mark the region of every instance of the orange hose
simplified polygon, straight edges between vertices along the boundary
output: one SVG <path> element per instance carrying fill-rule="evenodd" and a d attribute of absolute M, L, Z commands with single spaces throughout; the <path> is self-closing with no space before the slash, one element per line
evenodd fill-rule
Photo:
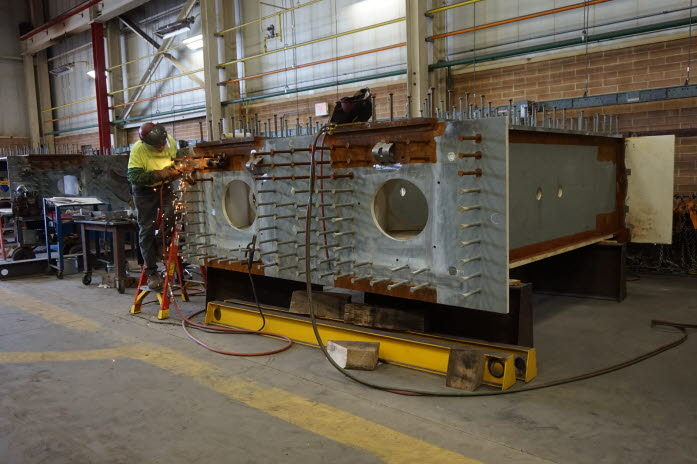
<path fill-rule="evenodd" d="M 79 116 L 93 113 L 97 112 L 97 110 L 93 110 L 91 111 L 85 112 L 67 116 L 59 118 L 42 121 L 45 124 L 52 122 L 58 121 L 75 117 Z"/>
<path fill-rule="evenodd" d="M 590 1 L 552 9 L 508 19 L 463 29 L 435 35 L 425 38 L 429 41 L 480 30 L 517 22 L 567 11 L 594 5 L 611 1 L 612 0 L 593 0 Z"/>
<path fill-rule="evenodd" d="M 197 88 L 192 88 L 178 91 L 170 93 L 142 99 L 131 102 L 129 102 L 122 104 L 111 106 L 110 105 L 109 109 L 113 109 L 125 106 L 136 104 L 141 102 L 153 100 L 165 97 L 184 93 L 197 90 L 202 90 L 202 87 L 195 87 Z"/>

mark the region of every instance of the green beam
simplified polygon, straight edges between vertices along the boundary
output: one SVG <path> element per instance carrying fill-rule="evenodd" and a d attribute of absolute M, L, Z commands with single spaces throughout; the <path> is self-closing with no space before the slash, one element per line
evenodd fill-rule
<path fill-rule="evenodd" d="M 182 109 L 163 112 L 139 116 L 125 119 L 112 121 L 111 124 L 114 125 L 122 124 L 148 119 L 158 118 L 158 117 L 171 115 L 201 110 L 205 110 L 207 106 L 204 105 Z"/>
<path fill-rule="evenodd" d="M 308 91 L 348 84 L 367 81 L 381 78 L 402 75 L 406 74 L 406 70 L 400 70 L 391 72 L 378 74 L 329 83 L 315 85 L 293 89 L 286 91 L 272 93 L 224 101 L 221 104 L 226 105 L 270 98 Z"/>
<path fill-rule="evenodd" d="M 582 38 L 576 38 L 561 41 L 521 48 L 513 50 L 457 60 L 437 63 L 429 65 L 429 70 L 472 64 L 525 55 L 539 52 L 586 44 Z M 642 34 L 662 31 L 675 28 L 688 26 L 690 23 L 690 18 L 683 19 L 643 26 L 616 31 L 588 36 L 588 42 L 590 43 L 627 37 Z"/>
<path fill-rule="evenodd" d="M 75 128 L 66 129 L 49 132 L 48 132 L 43 135 L 58 135 L 64 133 L 82 130 L 94 128 L 98 127 L 99 126 L 95 124 L 95 125 L 84 126 Z"/>

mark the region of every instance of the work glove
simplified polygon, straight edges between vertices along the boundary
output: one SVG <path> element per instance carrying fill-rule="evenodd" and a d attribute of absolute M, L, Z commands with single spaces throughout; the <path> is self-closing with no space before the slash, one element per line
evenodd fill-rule
<path fill-rule="evenodd" d="M 174 180 L 178 178 L 182 175 L 182 172 L 178 170 L 173 167 L 169 167 L 161 170 L 157 170 L 153 171 L 153 177 L 156 182 L 169 182 Z"/>

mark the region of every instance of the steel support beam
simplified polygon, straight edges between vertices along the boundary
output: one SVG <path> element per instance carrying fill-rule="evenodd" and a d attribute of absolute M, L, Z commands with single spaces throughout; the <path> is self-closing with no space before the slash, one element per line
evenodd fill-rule
<path fill-rule="evenodd" d="M 229 62 L 243 57 L 243 40 L 241 32 L 228 35 L 226 39 L 220 42 L 221 46 L 219 52 L 220 62 Z M 225 8 L 222 14 L 222 23 L 238 25 L 241 21 L 242 15 L 242 8 L 240 0 L 234 0 L 233 8 Z M 231 105 L 223 105 L 222 112 L 225 120 L 224 124 L 225 132 L 229 132 L 233 131 L 232 122 L 239 119 L 241 104 L 233 104 Z M 239 81 L 234 85 L 226 85 L 221 87 L 221 101 L 235 100 L 240 97 L 244 81 Z M 224 80 L 231 80 L 237 78 L 244 77 L 244 63 L 238 63 L 237 67 L 228 67 L 223 70 Z"/>
<path fill-rule="evenodd" d="M 418 0 L 406 0 L 407 56 L 407 81 L 408 85 L 407 94 L 410 98 L 411 104 L 409 110 L 410 117 L 421 117 L 420 110 L 422 103 L 427 96 L 429 84 L 428 79 L 428 53 L 427 44 L 425 40 L 426 34 L 426 2 Z"/>
<path fill-rule="evenodd" d="M 91 23 L 91 32 L 93 59 L 95 71 L 95 80 L 99 143 L 100 154 L 109 154 L 112 146 L 109 117 L 106 72 L 104 37 L 104 27 L 102 23 Z"/>
<path fill-rule="evenodd" d="M 53 45 L 63 38 L 83 32 L 89 29 L 92 22 L 105 22 L 147 2 L 147 0 L 101 0 L 97 2 L 90 1 L 76 7 L 45 24 L 41 21 L 33 21 L 37 28 L 24 36 L 21 41 L 22 47 L 22 54 L 34 54 Z M 38 5 L 32 5 L 32 14 L 34 11 L 43 13 L 43 9 Z"/>
<path fill-rule="evenodd" d="M 107 60 L 109 67 L 122 62 L 122 54 L 120 24 L 118 20 L 111 20 L 106 24 L 107 52 Z M 124 67 L 113 70 L 108 73 L 109 89 L 113 90 L 122 89 L 124 81 L 123 76 Z M 112 125 L 112 132 L 114 140 L 114 146 L 119 147 L 128 145 L 127 132 L 121 127 L 117 125 Z M 119 93 L 111 96 L 111 103 L 113 107 L 124 103 L 124 93 Z M 112 110 L 111 121 L 122 119 L 122 115 L 125 107 L 120 107 Z"/>
<path fill-rule="evenodd" d="M 154 56 L 150 64 L 142 76 L 139 82 L 140 87 L 135 90 L 133 96 L 129 95 L 129 102 L 139 100 L 145 88 L 144 85 L 151 80 L 155 71 L 164 58 L 164 54 L 159 54 Z M 177 17 L 176 20 L 182 20 L 188 17 L 198 0 L 187 0 Z M 164 39 L 158 50 L 159 51 L 170 49 L 174 40 L 173 36 L 168 38 Z M 135 105 L 129 105 L 123 114 L 123 119 L 127 119 Z"/>
<path fill-rule="evenodd" d="M 238 28 L 235 32 L 235 43 L 236 57 L 233 59 L 239 59 L 245 56 L 244 36 L 242 28 Z M 238 26 L 242 25 L 243 11 L 242 0 L 235 0 L 234 5 L 235 25 Z M 245 69 L 246 64 L 240 61 L 237 65 L 237 78 L 242 78 L 246 76 Z M 240 80 L 238 83 L 238 97 L 246 96 L 246 81 Z"/>
<path fill-rule="evenodd" d="M 435 106 L 438 107 L 440 101 L 444 101 L 444 107 L 448 107 L 447 100 L 448 80 L 449 70 L 435 70 L 431 76 L 431 81 L 435 89 L 435 97 L 438 101 L 435 102 Z M 434 41 L 430 44 L 432 57 L 429 62 L 436 62 L 443 61 L 447 58 L 448 40 Z M 436 14 L 426 18 L 431 20 L 432 34 L 438 34 L 446 31 L 446 14 Z M 431 3 L 433 8 L 439 8 L 447 5 L 444 0 L 435 0 Z M 448 111 L 448 108 L 444 108 L 444 111 Z"/>
<path fill-rule="evenodd" d="M 39 108 L 49 108 L 53 107 L 52 100 L 48 68 L 47 54 L 44 50 L 36 54 L 36 76 L 38 89 L 39 103 Z M 54 131 L 54 126 L 53 122 L 44 123 L 42 119 L 40 122 L 41 132 L 43 135 L 43 143 L 47 145 L 49 153 L 53 153 L 55 150 L 54 136 L 49 134 Z M 51 118 L 49 113 L 49 120 Z"/>
<path fill-rule="evenodd" d="M 161 50 L 163 46 L 145 32 L 134 22 L 128 18 L 123 16 L 119 16 L 119 19 L 130 29 L 137 35 L 146 41 L 156 49 Z M 163 56 L 169 60 L 172 64 L 184 73 L 191 73 L 193 70 L 185 65 L 169 53 L 163 53 Z M 189 74 L 187 77 L 203 88 L 204 85 L 204 80 L 199 77 L 195 74 Z"/>
<path fill-rule="evenodd" d="M 26 87 L 27 101 L 27 113 L 29 128 L 30 144 L 33 148 L 40 144 L 40 123 L 37 98 L 36 84 L 34 64 L 34 55 L 24 55 L 24 70 Z"/>
<path fill-rule="evenodd" d="M 214 34 L 223 26 L 218 23 L 219 16 L 223 14 L 222 2 L 215 0 L 201 0 L 201 8 L 204 63 L 206 110 L 207 136 L 209 140 L 218 140 L 223 136 L 220 132 L 219 122 L 222 118 L 221 90 L 217 83 L 223 79 L 223 73 L 216 67 L 221 60 L 219 45 L 222 40 Z"/>
<path fill-rule="evenodd" d="M 51 108 L 51 102 L 50 85 L 48 75 L 48 69 L 45 50 L 35 56 L 27 55 L 24 56 L 25 74 L 25 81 L 27 84 L 27 104 L 28 108 L 27 113 L 29 120 L 30 138 L 31 146 L 38 147 L 41 141 L 41 134 L 53 131 L 53 123 L 43 126 L 42 115 L 39 108 Z M 30 0 L 28 3 L 31 22 L 36 25 L 44 23 L 45 14 L 43 1 L 39 0 Z M 45 141 L 49 144 L 49 149 L 53 150 L 53 136 L 48 136 Z"/>
<path fill-rule="evenodd" d="M 693 98 L 697 97 L 697 85 L 693 85 L 669 87 L 623 92 L 583 97 L 544 101 L 534 103 L 540 112 L 545 105 L 549 109 L 555 107 L 559 110 L 564 109 L 580 109 L 609 106 L 669 100 L 685 98 Z"/>

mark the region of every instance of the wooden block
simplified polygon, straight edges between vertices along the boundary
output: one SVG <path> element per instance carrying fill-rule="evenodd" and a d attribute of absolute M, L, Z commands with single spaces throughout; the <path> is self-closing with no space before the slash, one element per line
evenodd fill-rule
<path fill-rule="evenodd" d="M 344 310 L 344 306 L 350 299 L 350 295 L 337 293 L 327 293 L 313 292 L 312 296 L 313 302 L 313 307 L 316 317 L 339 319 L 343 319 Z M 307 294 L 305 291 L 298 290 L 293 292 L 291 300 L 290 311 L 292 313 L 310 315 Z"/>
<path fill-rule="evenodd" d="M 423 311 L 408 309 L 410 310 L 384 307 L 379 307 L 362 304 L 346 304 L 344 307 L 344 318 L 345 322 L 360 326 L 383 329 L 404 331 L 425 332 L 425 315 Z"/>
<path fill-rule="evenodd" d="M 447 372 L 446 377 L 446 386 L 456 388 L 468 391 L 475 391 L 481 384 L 486 362 L 485 354 L 479 350 L 471 348 L 452 348 L 450 352 Z"/>
<path fill-rule="evenodd" d="M 348 369 L 370 370 L 374 370 L 378 363 L 379 343 L 375 342 L 341 341 L 327 341 L 327 349 L 331 357 L 340 367 Z"/>

